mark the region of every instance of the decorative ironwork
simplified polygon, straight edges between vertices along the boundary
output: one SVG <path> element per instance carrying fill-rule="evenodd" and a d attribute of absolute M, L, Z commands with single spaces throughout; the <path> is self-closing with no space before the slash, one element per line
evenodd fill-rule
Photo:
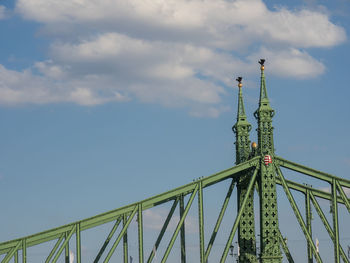
<path fill-rule="evenodd" d="M 15 262 L 28 262 L 33 247 L 43 244 L 48 244 L 44 262 L 56 262 L 62 259 L 67 263 L 70 259 L 70 247 L 75 247 L 76 263 L 82 263 L 82 247 L 85 240 L 81 233 L 108 223 L 114 223 L 109 233 L 97 249 L 93 263 L 112 261 L 112 257 L 120 256 L 118 262 L 126 263 L 135 257 L 130 255 L 128 233 L 134 219 L 136 219 L 137 229 L 138 262 L 152 262 L 156 257 L 163 263 L 167 261 L 176 241 L 180 242 L 179 262 L 186 262 L 186 239 L 185 226 L 187 217 L 194 200 L 197 199 L 198 209 L 198 227 L 199 259 L 201 263 L 218 262 L 224 263 L 228 255 L 237 256 L 237 261 L 241 263 L 259 262 L 264 263 L 281 263 L 283 250 L 289 263 L 294 261 L 287 243 L 287 238 L 283 237 L 279 227 L 276 185 L 281 185 L 284 191 L 307 242 L 307 262 L 322 262 L 318 247 L 312 236 L 312 209 L 315 210 L 333 243 L 334 255 L 334 262 L 349 262 L 349 247 L 346 254 L 340 243 L 339 205 L 343 205 L 350 214 L 350 200 L 346 195 L 343 188 L 350 188 L 350 181 L 289 161 L 275 155 L 272 120 L 274 112 L 268 99 L 264 73 L 266 60 L 260 59 L 261 78 L 259 106 L 254 115 L 258 122 L 258 144 L 252 143 L 250 148 L 250 137 L 251 126 L 245 114 L 242 91 L 242 77 L 238 77 L 238 102 L 237 121 L 233 127 L 236 138 L 236 166 L 208 177 L 203 177 L 188 184 L 156 196 L 89 218 L 32 235 L 0 243 L 0 259 L 2 263 Z M 229 186 L 215 224 L 207 241 L 204 236 L 205 230 L 205 189 L 225 180 Z M 153 246 L 148 251 L 144 243 L 147 234 L 144 230 L 144 212 L 149 209 L 167 203 L 172 207 L 164 220 Z M 327 183 L 331 186 L 331 192 L 323 191 L 285 179 L 281 168 L 288 169 Z M 222 230 L 221 226 L 235 185 L 237 186 L 237 198 L 238 210 L 229 234 L 227 230 Z M 257 254 L 254 207 L 254 188 L 258 191 L 260 220 L 260 240 L 259 254 Z M 224 249 L 220 253 L 220 259 L 210 259 L 219 230 L 228 234 Z M 332 208 L 332 222 L 328 221 L 317 199 L 329 200 Z M 305 195 L 305 221 L 291 191 Z M 174 229 L 170 229 L 169 225 L 177 207 L 179 211 L 178 221 Z M 238 252 L 234 255 L 232 241 L 238 229 Z M 170 232 L 167 245 L 164 250 L 159 250 L 166 232 Z"/>

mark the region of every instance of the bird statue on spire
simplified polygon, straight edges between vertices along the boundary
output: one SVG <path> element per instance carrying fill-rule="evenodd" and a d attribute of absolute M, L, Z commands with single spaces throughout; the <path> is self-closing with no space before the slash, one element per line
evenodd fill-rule
<path fill-rule="evenodd" d="M 237 77 L 236 80 L 238 83 L 238 87 L 241 88 L 242 86 L 242 82 L 241 84 L 242 80 L 242 77 Z"/>

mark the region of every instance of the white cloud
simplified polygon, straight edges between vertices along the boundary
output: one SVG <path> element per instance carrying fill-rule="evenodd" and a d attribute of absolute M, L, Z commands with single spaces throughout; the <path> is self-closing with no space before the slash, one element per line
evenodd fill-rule
<path fill-rule="evenodd" d="M 346 197 L 350 198 L 350 188 L 342 187 L 344 191 L 344 193 L 348 196 Z M 331 193 L 331 188 L 329 187 L 323 187 L 318 190 L 324 191 L 330 193 Z"/>
<path fill-rule="evenodd" d="M 0 5 L 0 19 L 4 19 L 7 18 L 7 11 L 5 6 Z"/>
<path fill-rule="evenodd" d="M 204 116 L 216 117 L 227 109 L 227 105 L 222 105 L 222 97 L 225 93 L 223 86 L 232 84 L 232 74 L 248 75 L 257 69 L 256 61 L 262 57 L 267 58 L 269 73 L 285 77 L 308 78 L 317 76 L 325 72 L 325 66 L 317 59 L 308 54 L 306 49 L 328 47 L 342 43 L 347 38 L 344 29 L 332 23 L 325 12 L 302 9 L 298 10 L 289 10 L 285 8 L 270 9 L 260 0 L 215 1 L 203 0 L 103 0 L 97 1 L 77 0 L 67 1 L 45 0 L 19 0 L 16 5 L 16 9 L 24 18 L 34 20 L 42 24 L 42 31 L 52 38 L 48 60 L 34 62 L 32 67 L 20 72 L 13 71 L 0 67 L 4 78 L 0 87 L 0 103 L 7 104 L 31 103 L 72 102 L 82 105 L 94 105 L 114 101 L 126 101 L 132 99 L 174 107 L 187 107 L 191 115 L 199 117 Z"/>
<path fill-rule="evenodd" d="M 64 79 L 57 81 L 44 75 L 45 76 L 36 75 L 30 70 L 24 70 L 23 72 L 19 72 L 7 69 L 0 64 L 0 104 L 11 105 L 27 103 L 34 103 L 39 104 L 63 102 L 71 102 L 83 105 L 94 105 L 112 101 L 125 101 L 129 99 L 120 93 L 110 89 L 111 84 L 95 76 L 88 75 L 81 79 L 74 79 L 64 80 Z M 45 69 L 46 62 L 43 62 L 39 67 L 42 72 L 48 72 L 52 74 L 49 69 Z M 100 90 L 97 88 L 101 83 L 105 83 L 106 85 L 104 90 Z"/>
<path fill-rule="evenodd" d="M 262 47 L 259 52 L 253 54 L 248 58 L 252 61 L 257 61 L 259 57 L 264 57 L 268 58 L 268 64 L 269 72 L 279 76 L 301 78 L 315 77 L 321 74 L 325 71 L 325 66 L 321 62 L 316 60 L 304 51 L 299 50 L 295 48 L 281 49 L 283 50 L 277 49 L 273 50 Z"/>
<path fill-rule="evenodd" d="M 38 21 L 55 28 L 61 25 L 69 24 L 80 25 L 84 23 L 93 24 L 96 28 L 124 32 L 129 32 L 139 37 L 168 40 L 171 34 L 175 34 L 177 41 L 185 40 L 197 43 L 206 41 L 205 45 L 210 45 L 230 49 L 237 46 L 253 44 L 257 39 L 269 43 L 280 43 L 300 47 L 323 47 L 332 46 L 345 40 L 345 33 L 344 29 L 331 23 L 327 14 L 309 10 L 291 11 L 285 8 L 269 10 L 261 0 L 216 1 L 204 0 L 124 0 L 116 1 L 106 0 L 96 1 L 80 0 L 72 1 L 38 0 L 18 0 L 17 9 L 24 17 Z"/>
<path fill-rule="evenodd" d="M 156 230 L 161 230 L 169 211 L 167 211 L 161 208 L 152 208 L 154 209 L 149 209 L 144 211 L 143 216 L 144 226 L 149 229 Z M 189 215 L 187 215 L 185 220 L 185 224 L 186 230 L 189 233 L 197 233 L 198 231 L 198 222 L 196 219 Z M 176 227 L 180 218 L 178 215 L 173 215 L 170 221 L 167 229 L 170 230 L 174 230 Z"/>

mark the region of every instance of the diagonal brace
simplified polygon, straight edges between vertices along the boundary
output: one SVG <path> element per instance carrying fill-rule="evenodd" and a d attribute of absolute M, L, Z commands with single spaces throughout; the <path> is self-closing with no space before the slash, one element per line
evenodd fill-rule
<path fill-rule="evenodd" d="M 109 261 L 113 254 L 120 241 L 124 235 L 127 229 L 133 218 L 138 210 L 138 205 L 135 205 L 135 206 L 132 212 L 123 228 L 119 234 L 113 245 L 110 250 L 105 259 L 104 262 L 105 263 L 109 262 Z"/>
<path fill-rule="evenodd" d="M 249 197 L 254 186 L 256 177 L 257 175 L 258 169 L 256 168 L 253 174 L 247 189 L 247 191 L 244 197 L 241 208 L 239 210 L 238 214 L 236 218 L 230 234 L 229 239 L 228 239 L 223 253 L 221 258 L 220 263 L 224 263 L 226 260 L 230 245 L 232 244 L 232 241 L 239 224 L 241 217 L 245 208 L 245 206 Z"/>
<path fill-rule="evenodd" d="M 20 247 L 22 242 L 20 241 L 19 241 L 16 246 L 13 247 L 8 253 L 4 259 L 3 259 L 1 263 L 8 263 L 12 257 L 13 257 L 15 253 L 19 248 Z"/>
<path fill-rule="evenodd" d="M 111 230 L 104 243 L 99 252 L 94 261 L 94 263 L 97 263 L 105 250 L 105 249 L 108 245 L 110 241 L 118 227 L 121 221 L 121 217 L 119 217 Z"/>
<path fill-rule="evenodd" d="M 198 184 L 197 184 L 191 195 L 189 200 L 184 211 L 183 215 L 179 221 L 171 239 L 169 243 L 165 253 L 161 262 L 161 263 L 165 263 L 169 255 L 177 236 L 182 226 L 190 208 L 195 197 L 198 191 Z"/>
<path fill-rule="evenodd" d="M 147 261 L 147 263 L 153 262 L 152 261 L 153 259 L 161 241 L 164 234 L 168 226 L 174 212 L 178 203 L 178 199 L 176 199 L 173 203 L 173 204 L 165 221 L 161 230 L 155 243 L 154 248 L 151 253 Z"/>
<path fill-rule="evenodd" d="M 328 221 L 321 208 L 314 195 L 310 191 L 310 198 L 315 208 L 315 209 L 324 225 L 329 235 L 333 242 L 334 242 L 334 234 L 332 229 Z M 342 246 L 340 246 L 340 255 L 341 255 L 344 262 L 349 263 L 349 261 L 347 258 Z"/>
<path fill-rule="evenodd" d="M 275 166 L 278 174 L 281 181 L 281 183 L 289 201 L 297 219 L 308 242 L 310 244 L 314 254 L 317 261 L 317 262 L 321 263 L 322 261 L 319 254 L 316 249 L 315 245 L 313 242 L 312 238 L 309 233 L 306 226 L 304 221 L 297 206 L 293 197 L 289 189 L 282 173 L 279 166 Z"/>
<path fill-rule="evenodd" d="M 209 255 L 216 237 L 218 231 L 220 227 L 222 221 L 229 202 L 231 196 L 234 188 L 234 184 L 235 182 L 232 178 L 232 181 L 229 187 L 229 189 L 226 196 L 224 201 L 220 212 L 214 228 L 209 242 L 205 253 L 205 262 L 207 262 Z"/>
<path fill-rule="evenodd" d="M 285 253 L 287 259 L 289 263 L 294 263 L 294 261 L 292 257 L 286 242 L 281 233 L 279 229 L 279 240 Z"/>
<path fill-rule="evenodd" d="M 47 258 L 45 262 L 45 263 L 49 263 L 51 259 L 55 253 L 62 241 L 65 235 L 64 233 L 63 233 L 54 246 Z"/>
<path fill-rule="evenodd" d="M 336 185 L 340 194 L 341 197 L 344 203 L 347 208 L 347 209 L 350 214 L 350 202 L 345 193 L 343 189 L 338 180 L 336 180 Z"/>

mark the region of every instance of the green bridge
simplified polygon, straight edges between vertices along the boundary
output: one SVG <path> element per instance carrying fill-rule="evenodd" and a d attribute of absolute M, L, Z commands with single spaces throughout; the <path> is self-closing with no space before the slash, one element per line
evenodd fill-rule
<path fill-rule="evenodd" d="M 275 113 L 270 104 L 265 83 L 264 66 L 265 59 L 259 61 L 261 73 L 260 96 L 258 108 L 254 113 L 257 123 L 257 143 L 250 141 L 251 124 L 247 121 L 242 92 L 242 77 L 237 78 L 239 90 L 238 97 L 237 121 L 232 128 L 236 138 L 236 166 L 207 177 L 202 177 L 188 184 L 169 191 L 123 207 L 79 221 L 25 237 L 0 243 L 0 259 L 2 263 L 13 262 L 122 262 L 126 263 L 139 262 L 194 262 L 188 255 L 196 253 L 196 262 L 238 262 L 243 263 L 258 262 L 265 263 L 296 262 L 296 254 L 306 255 L 302 262 L 329 262 L 330 257 L 334 263 L 349 262 L 350 247 L 341 242 L 341 225 L 348 224 L 341 215 L 340 210 L 350 215 L 350 199 L 345 195 L 350 187 L 350 181 L 295 163 L 275 154 L 272 119 Z M 281 199 L 285 200 L 283 205 L 291 207 L 289 217 L 294 219 L 300 227 L 294 230 L 303 233 L 303 251 L 293 251 L 281 225 Z M 168 209 L 158 225 L 154 229 L 155 233 L 152 238 L 148 237 L 145 222 L 145 217 L 149 211 L 161 206 Z M 221 203 L 215 204 L 219 208 L 216 214 L 207 212 L 205 208 L 210 189 L 220 184 L 226 189 L 222 196 Z M 328 251 L 328 259 L 325 259 L 319 249 L 319 244 L 313 222 L 317 217 L 324 232 L 328 234 L 331 246 Z M 89 259 L 84 258 L 84 243 L 88 242 L 86 233 L 92 230 L 97 230 L 104 226 L 103 238 L 96 234 L 92 239 L 96 247 L 96 254 Z M 328 185 L 329 191 L 288 179 L 286 174 L 292 171 L 303 179 L 310 178 L 315 181 L 321 181 Z M 185 228 L 196 218 L 196 231 L 191 233 Z M 44 253 L 41 260 L 33 259 L 39 246 Z M 331 211 L 324 211 L 325 200 L 329 206 Z M 130 250 L 131 244 L 136 248 L 131 256 Z M 232 212 L 233 203 L 236 208 L 237 212 Z M 210 225 L 209 218 L 214 220 Z M 236 192 L 236 197 L 231 196 Z"/>

